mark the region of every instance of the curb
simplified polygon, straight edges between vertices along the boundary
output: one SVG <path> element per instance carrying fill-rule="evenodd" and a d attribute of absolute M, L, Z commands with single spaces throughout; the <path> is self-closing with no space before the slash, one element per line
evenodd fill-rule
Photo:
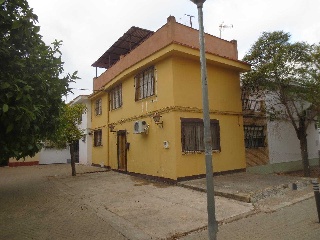
<path fill-rule="evenodd" d="M 220 191 L 214 190 L 215 196 L 219 196 L 223 197 L 240 201 L 248 203 L 252 202 L 251 201 L 251 195 L 250 194 L 240 193 L 235 194 L 231 193 L 223 192 L 224 191 Z M 197 187 L 184 184 L 180 183 L 177 183 L 177 186 L 183 187 L 189 189 L 202 192 L 207 192 L 206 189 Z"/>
<path fill-rule="evenodd" d="M 313 178 L 303 178 L 299 181 L 296 181 L 291 183 L 281 184 L 274 186 L 268 187 L 258 191 L 254 192 L 245 193 L 236 191 L 236 193 L 228 192 L 219 189 L 219 190 L 214 189 L 214 192 L 215 196 L 219 196 L 231 199 L 248 203 L 254 203 L 260 200 L 270 197 L 274 196 L 282 192 L 285 192 L 290 190 L 295 191 L 298 189 L 302 189 L 308 186 L 311 182 Z M 189 185 L 182 183 L 177 183 L 177 187 L 178 186 L 202 192 L 207 192 L 205 188 Z"/>

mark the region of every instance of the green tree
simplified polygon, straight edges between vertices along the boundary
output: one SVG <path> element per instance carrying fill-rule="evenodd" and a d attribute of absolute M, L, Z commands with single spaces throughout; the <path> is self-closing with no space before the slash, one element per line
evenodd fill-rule
<path fill-rule="evenodd" d="M 1 148 L 0 157 L 0 161 L 6 161 L 11 157 L 20 158 L 28 156 L 34 156 L 41 148 L 41 141 L 45 139 L 49 139 L 57 127 L 60 109 L 64 103 L 61 97 L 69 91 L 69 82 L 76 79 L 76 71 L 73 75 L 68 74 L 64 77 L 60 77 L 64 70 L 60 51 L 61 41 L 55 41 L 52 45 L 48 46 L 43 42 L 42 37 L 39 33 L 40 27 L 36 25 L 38 19 L 29 6 L 27 0 L 0 0 L 0 144 Z"/>
<path fill-rule="evenodd" d="M 266 97 L 266 111 L 270 117 L 283 120 L 288 120 L 292 125 L 299 140 L 304 172 L 304 176 L 310 176 L 310 170 L 308 157 L 307 138 L 307 128 L 311 123 L 315 123 L 316 119 L 320 112 L 320 90 L 319 67 L 319 54 L 320 56 L 319 46 L 308 44 L 304 42 L 300 42 L 290 43 L 290 34 L 282 31 L 276 31 L 274 32 L 264 32 L 254 44 L 242 60 L 252 64 L 252 71 L 246 73 L 242 76 L 243 86 L 246 91 L 257 96 L 261 94 Z"/>
<path fill-rule="evenodd" d="M 59 126 L 56 130 L 54 135 L 51 136 L 51 141 L 54 147 L 59 148 L 64 148 L 68 144 L 70 148 L 72 174 L 72 176 L 76 176 L 75 160 L 74 149 L 75 142 L 79 141 L 82 138 L 84 130 L 79 128 L 79 124 L 83 121 L 81 117 L 85 110 L 86 112 L 86 108 L 84 104 L 65 105 L 62 109 L 59 120 Z"/>

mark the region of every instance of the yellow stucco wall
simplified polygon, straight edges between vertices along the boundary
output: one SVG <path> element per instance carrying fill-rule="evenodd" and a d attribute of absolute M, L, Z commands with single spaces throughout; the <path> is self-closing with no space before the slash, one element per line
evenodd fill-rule
<path fill-rule="evenodd" d="M 239 73 L 233 70 L 212 64 L 207 64 L 207 68 L 208 90 L 210 109 L 221 111 L 233 111 L 238 113 L 242 113 L 241 99 L 241 95 L 239 79 Z M 175 57 L 173 62 L 174 70 L 174 104 L 177 106 L 184 106 L 202 108 L 202 95 L 201 86 L 200 65 L 199 61 L 179 57 Z"/>
<path fill-rule="evenodd" d="M 27 157 L 23 159 L 24 158 L 22 158 L 18 160 L 14 158 L 10 158 L 9 161 L 10 162 L 30 162 L 39 161 L 40 155 L 38 152 L 34 157 Z"/>
<path fill-rule="evenodd" d="M 245 168 L 245 155 L 243 126 L 240 85 L 239 80 L 239 73 L 233 70 L 213 64 L 207 64 L 208 82 L 209 106 L 211 111 L 210 118 L 219 120 L 220 128 L 220 138 L 221 152 L 213 152 L 213 167 L 215 172 L 219 172 Z M 175 122 L 176 126 L 174 135 L 179 137 L 176 138 L 177 162 L 177 177 L 181 177 L 195 175 L 204 174 L 205 170 L 204 153 L 188 154 L 181 153 L 181 117 L 186 118 L 203 118 L 202 113 L 196 110 L 202 109 L 202 98 L 201 85 L 200 66 L 199 61 L 179 57 L 175 57 L 173 61 L 174 71 L 174 100 L 175 106 L 184 106 L 183 111 L 175 113 Z"/>
<path fill-rule="evenodd" d="M 92 144 L 94 144 L 94 139 L 93 130 L 102 129 L 102 146 L 98 146 L 96 147 L 92 145 L 92 163 L 95 164 L 100 165 L 109 166 L 108 149 L 108 134 L 109 136 L 108 128 L 108 124 L 109 106 L 107 94 L 103 92 L 98 92 L 97 96 L 93 97 L 91 100 L 91 123 L 92 135 L 88 136 L 92 138 Z M 96 115 L 95 112 L 95 104 L 97 99 L 98 99 L 101 98 L 102 100 L 102 114 L 100 115 Z"/>
<path fill-rule="evenodd" d="M 170 120 L 165 113 L 162 118 L 167 124 L 165 128 L 161 128 L 154 123 L 150 113 L 173 105 L 173 88 L 172 59 L 161 60 L 154 65 L 156 70 L 155 73 L 156 88 L 155 95 L 135 102 L 134 74 L 128 76 L 122 80 L 122 97 L 123 105 L 121 108 L 111 111 L 109 119 L 110 123 L 116 123 L 115 130 L 127 130 L 127 142 L 131 144 L 127 154 L 127 171 L 174 179 L 176 174 L 174 150 L 169 151 L 163 147 L 163 141 L 174 142 L 174 135 L 172 135 L 174 124 L 169 124 Z M 110 133 L 109 155 L 110 163 L 110 168 L 118 168 L 117 155 L 117 133 Z M 149 126 L 149 134 L 133 134 L 133 128 L 135 120 L 145 120 Z M 118 123 L 122 120 L 125 122 Z"/>
<path fill-rule="evenodd" d="M 28 166 L 35 165 L 39 164 L 40 154 L 41 153 L 36 153 L 34 157 L 30 157 L 22 158 L 18 160 L 14 158 L 10 158 L 9 161 L 8 165 L 14 167 L 19 166 Z"/>
<path fill-rule="evenodd" d="M 168 106 L 172 106 L 173 102 L 173 83 L 172 66 L 172 62 L 171 59 L 162 60 L 154 65 L 156 70 L 155 73 L 155 80 L 156 90 L 155 95 L 135 102 L 135 95 L 134 78 L 135 74 L 132 74 L 122 79 L 117 83 L 112 85 L 108 88 L 115 86 L 121 82 L 122 84 L 122 99 L 123 105 L 120 109 L 112 110 L 110 113 L 109 119 L 110 123 L 119 121 L 119 120 L 133 117 L 134 116 L 139 116 Z M 107 94 L 104 94 L 105 98 L 108 98 Z M 148 67 L 144 67 L 142 70 L 146 69 Z M 133 73 L 137 73 L 136 71 Z"/>
<path fill-rule="evenodd" d="M 102 116 L 95 116 L 94 110 L 96 97 L 91 97 L 92 105 L 92 129 L 103 128 L 103 147 L 93 147 L 92 156 L 92 163 L 97 164 L 103 163 L 114 169 L 118 169 L 117 146 L 117 132 L 111 133 L 107 127 L 108 123 L 114 124 L 116 131 L 123 130 L 127 131 L 127 142 L 131 144 L 127 154 L 127 171 L 132 172 L 173 179 L 205 173 L 204 153 L 188 154 L 182 153 L 181 140 L 181 118 L 202 118 L 202 99 L 200 73 L 200 65 L 196 50 L 172 44 L 159 52 L 126 70 L 105 86 L 106 91 L 122 82 L 122 99 L 123 105 L 118 109 L 108 112 L 108 93 L 104 92 L 99 93 L 102 98 Z M 211 115 L 211 119 L 219 119 L 220 126 L 221 152 L 213 152 L 213 166 L 215 172 L 225 171 L 245 168 L 245 154 L 243 130 L 243 124 L 240 92 L 239 71 L 243 66 L 239 63 L 224 59 L 222 63 L 216 64 L 217 57 L 209 55 L 207 64 L 208 72 L 208 83 Z M 155 65 L 156 90 L 154 96 L 139 101 L 135 101 L 134 77 L 138 72 Z M 145 120 L 149 126 L 149 134 L 133 134 L 134 122 L 138 120 Z M 163 129 L 154 123 L 152 116 L 156 111 L 160 112 L 164 124 Z M 164 148 L 164 141 L 169 142 L 169 148 Z M 228 61 L 232 62 L 228 68 Z"/>
<path fill-rule="evenodd" d="M 167 178 L 175 179 L 176 174 L 175 153 L 175 148 L 174 144 L 175 140 L 175 136 L 171 134 L 174 130 L 174 125 L 168 122 L 169 118 L 165 114 L 162 119 L 168 123 L 164 128 L 162 128 L 156 125 L 150 117 L 140 119 L 146 121 L 149 126 L 148 134 L 137 134 L 133 133 L 133 129 L 134 121 L 130 121 L 116 127 L 117 130 L 127 130 L 127 142 L 131 144 L 127 153 L 127 171 L 138 173 Z M 117 133 L 112 133 L 110 136 L 110 150 L 111 168 L 117 169 L 118 164 L 117 161 Z M 163 143 L 164 141 L 168 141 L 170 145 L 170 149 L 165 149 Z"/>
<path fill-rule="evenodd" d="M 230 171 L 231 170 L 242 169 L 246 167 L 245 162 L 245 158 L 243 136 L 243 127 L 242 118 L 237 116 L 224 115 L 210 114 L 210 118 L 219 120 L 220 130 L 220 141 L 221 151 L 214 151 L 212 155 L 213 161 L 213 168 L 214 172 Z M 176 137 L 177 163 L 177 178 L 182 177 L 196 175 L 205 174 L 205 153 L 182 153 L 181 139 Z M 175 120 L 176 128 L 175 135 L 181 137 L 181 117 L 186 118 L 202 118 L 202 113 L 197 113 L 177 112 Z"/>

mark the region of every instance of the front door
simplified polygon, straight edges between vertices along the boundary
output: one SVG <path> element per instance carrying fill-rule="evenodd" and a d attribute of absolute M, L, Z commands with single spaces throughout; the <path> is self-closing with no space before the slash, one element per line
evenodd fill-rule
<path fill-rule="evenodd" d="M 117 144 L 118 162 L 118 169 L 123 171 L 127 171 L 127 145 L 126 136 L 126 132 L 125 130 L 121 130 L 117 132 Z"/>

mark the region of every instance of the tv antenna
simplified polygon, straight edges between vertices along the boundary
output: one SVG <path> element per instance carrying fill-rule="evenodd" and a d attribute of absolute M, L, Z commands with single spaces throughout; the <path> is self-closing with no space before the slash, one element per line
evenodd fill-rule
<path fill-rule="evenodd" d="M 194 18 L 194 16 L 192 15 L 184 14 L 189 17 L 190 21 L 190 25 L 192 29 L 192 18 Z"/>
<path fill-rule="evenodd" d="M 233 24 L 227 25 L 223 23 L 225 22 L 223 22 L 219 25 L 220 37 L 221 39 L 222 31 L 225 27 L 226 28 L 233 28 Z"/>

